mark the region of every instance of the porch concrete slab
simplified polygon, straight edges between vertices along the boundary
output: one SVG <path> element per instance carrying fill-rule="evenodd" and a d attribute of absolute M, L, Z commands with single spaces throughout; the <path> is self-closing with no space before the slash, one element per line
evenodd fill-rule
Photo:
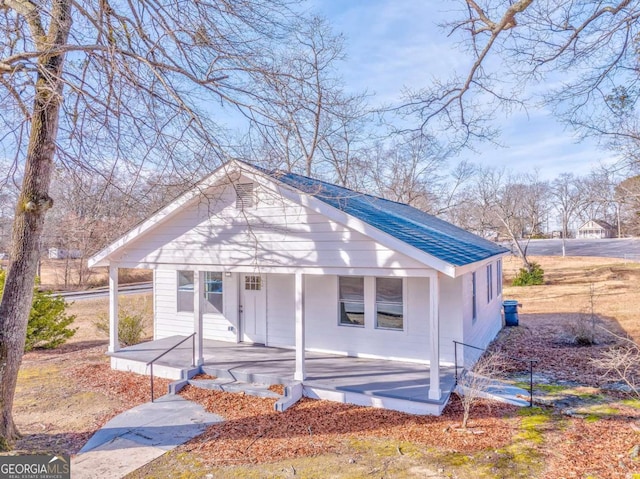
<path fill-rule="evenodd" d="M 157 457 L 200 434 L 210 425 L 224 420 L 219 416 L 206 412 L 199 404 L 186 400 L 180 396 L 168 395 L 158 398 L 155 402 L 146 403 L 133 408 L 113 418 L 94 434 L 76 456 L 72 460 L 71 469 L 74 477 L 120 477 L 144 465 Z"/>
<path fill-rule="evenodd" d="M 423 364 L 375 359 L 348 357 L 325 353 L 307 352 L 305 361 L 307 377 L 304 382 L 305 386 L 340 391 L 347 391 L 376 396 L 430 403 L 443 403 L 455 386 L 453 366 L 440 368 L 440 386 L 443 394 L 441 401 L 428 400 L 428 392 L 430 381 L 429 366 Z M 267 384 L 289 384 L 294 382 L 295 350 L 242 343 L 231 343 L 204 339 L 204 360 L 203 371 L 219 377 L 249 382 L 261 382 Z M 126 348 L 111 355 L 147 362 L 185 337 L 175 336 Z M 156 364 L 187 368 L 191 363 L 191 346 L 188 341 L 161 358 Z"/>

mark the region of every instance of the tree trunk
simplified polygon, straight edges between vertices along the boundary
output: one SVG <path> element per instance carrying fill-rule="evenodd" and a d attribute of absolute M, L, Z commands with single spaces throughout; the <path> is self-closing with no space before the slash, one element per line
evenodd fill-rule
<path fill-rule="evenodd" d="M 39 260 L 40 242 L 46 211 L 53 205 L 48 193 L 54 157 L 59 115 L 62 98 L 62 86 L 61 75 L 63 67 L 64 54 L 42 54 L 38 62 L 40 68 L 37 78 L 29 141 L 25 162 L 24 178 L 16 209 L 13 226 L 9 268 L 0 305 L 0 450 L 7 450 L 19 435 L 12 416 L 12 410 L 18 373 L 24 350 L 27 323 L 32 304 L 34 284 Z M 36 39 L 36 47 L 42 52 L 54 46 L 66 44 L 71 22 L 70 0 L 54 0 L 48 35 Z M 25 17 L 34 31 L 42 31 L 40 20 L 35 12 Z"/>

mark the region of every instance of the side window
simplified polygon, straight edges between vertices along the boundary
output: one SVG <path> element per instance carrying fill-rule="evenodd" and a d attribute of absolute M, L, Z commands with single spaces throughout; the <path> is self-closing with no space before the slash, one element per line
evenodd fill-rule
<path fill-rule="evenodd" d="M 488 265 L 486 270 L 487 272 L 487 303 L 491 302 L 491 301 L 493 297 L 493 271 L 492 266 L 494 265 Z"/>
<path fill-rule="evenodd" d="M 502 260 L 499 260 L 497 263 L 496 279 L 497 289 L 497 294 L 500 295 L 502 294 L 502 280 L 503 282 L 502 273 Z"/>
<path fill-rule="evenodd" d="M 205 299 L 204 310 L 205 313 L 214 313 L 223 314 L 223 280 L 221 272 L 204 272 L 204 295 Z"/>
<path fill-rule="evenodd" d="M 473 272 L 472 275 L 472 321 L 476 322 L 477 316 L 477 291 L 476 272 Z"/>
<path fill-rule="evenodd" d="M 364 278 L 352 276 L 339 276 L 339 325 L 364 327 Z"/>
<path fill-rule="evenodd" d="M 177 271 L 177 312 L 194 312 L 194 275 L 193 271 Z"/>
<path fill-rule="evenodd" d="M 376 278 L 376 328 L 400 330 L 404 329 L 403 304 L 403 282 L 401 278 Z"/>

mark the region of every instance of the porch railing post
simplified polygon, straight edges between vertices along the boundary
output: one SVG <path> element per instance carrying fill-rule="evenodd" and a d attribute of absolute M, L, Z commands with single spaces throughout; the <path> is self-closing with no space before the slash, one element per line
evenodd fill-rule
<path fill-rule="evenodd" d="M 154 402 L 154 382 L 153 367 L 153 363 L 151 363 L 150 366 L 150 375 L 151 395 L 151 402 Z"/>
<path fill-rule="evenodd" d="M 195 367 L 196 365 L 195 352 L 195 333 L 192 337 L 192 367 Z"/>
<path fill-rule="evenodd" d="M 534 362 L 535 361 L 531 360 L 529 361 L 530 365 L 530 379 L 529 390 L 530 396 L 529 407 L 533 407 L 533 368 Z"/>
<path fill-rule="evenodd" d="M 158 360 L 182 344 L 186 341 L 191 338 L 193 339 L 192 346 L 192 364 L 195 368 L 195 334 L 197 333 L 192 333 L 190 336 L 186 337 L 147 363 L 150 368 L 151 394 L 151 402 L 154 402 L 154 383 L 153 366 L 154 362 Z"/>
<path fill-rule="evenodd" d="M 458 384 L 458 371 L 457 352 L 457 341 L 454 340 L 454 370 L 455 382 L 454 386 Z"/>

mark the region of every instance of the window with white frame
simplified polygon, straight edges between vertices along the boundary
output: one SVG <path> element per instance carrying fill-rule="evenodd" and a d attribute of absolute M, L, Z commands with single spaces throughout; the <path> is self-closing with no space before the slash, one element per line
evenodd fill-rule
<path fill-rule="evenodd" d="M 194 271 L 177 271 L 177 312 L 194 312 Z"/>
<path fill-rule="evenodd" d="M 477 291 L 476 272 L 472 272 L 472 278 L 471 276 L 472 284 L 472 321 L 476 321 L 477 317 Z"/>
<path fill-rule="evenodd" d="M 245 290 L 253 291 L 257 291 L 261 290 L 262 283 L 262 279 L 261 276 L 257 275 L 246 275 L 245 278 Z"/>
<path fill-rule="evenodd" d="M 376 328 L 384 329 L 403 330 L 404 326 L 403 282 L 402 278 L 376 278 Z"/>
<path fill-rule="evenodd" d="M 493 298 L 493 269 L 491 264 L 487 266 L 486 270 L 487 274 L 487 303 L 491 302 Z"/>
<path fill-rule="evenodd" d="M 212 272 L 208 271 L 204 273 L 204 296 L 205 300 L 204 305 L 204 312 L 207 313 L 223 314 L 223 278 L 221 272 Z"/>
<path fill-rule="evenodd" d="M 365 323 L 364 304 L 364 278 L 353 276 L 341 276 L 338 278 L 339 288 L 339 324 L 345 326 L 356 326 L 363 327 Z"/>
<path fill-rule="evenodd" d="M 498 260 L 497 263 L 496 279 L 497 289 L 497 294 L 500 295 L 502 294 L 502 260 Z"/>

